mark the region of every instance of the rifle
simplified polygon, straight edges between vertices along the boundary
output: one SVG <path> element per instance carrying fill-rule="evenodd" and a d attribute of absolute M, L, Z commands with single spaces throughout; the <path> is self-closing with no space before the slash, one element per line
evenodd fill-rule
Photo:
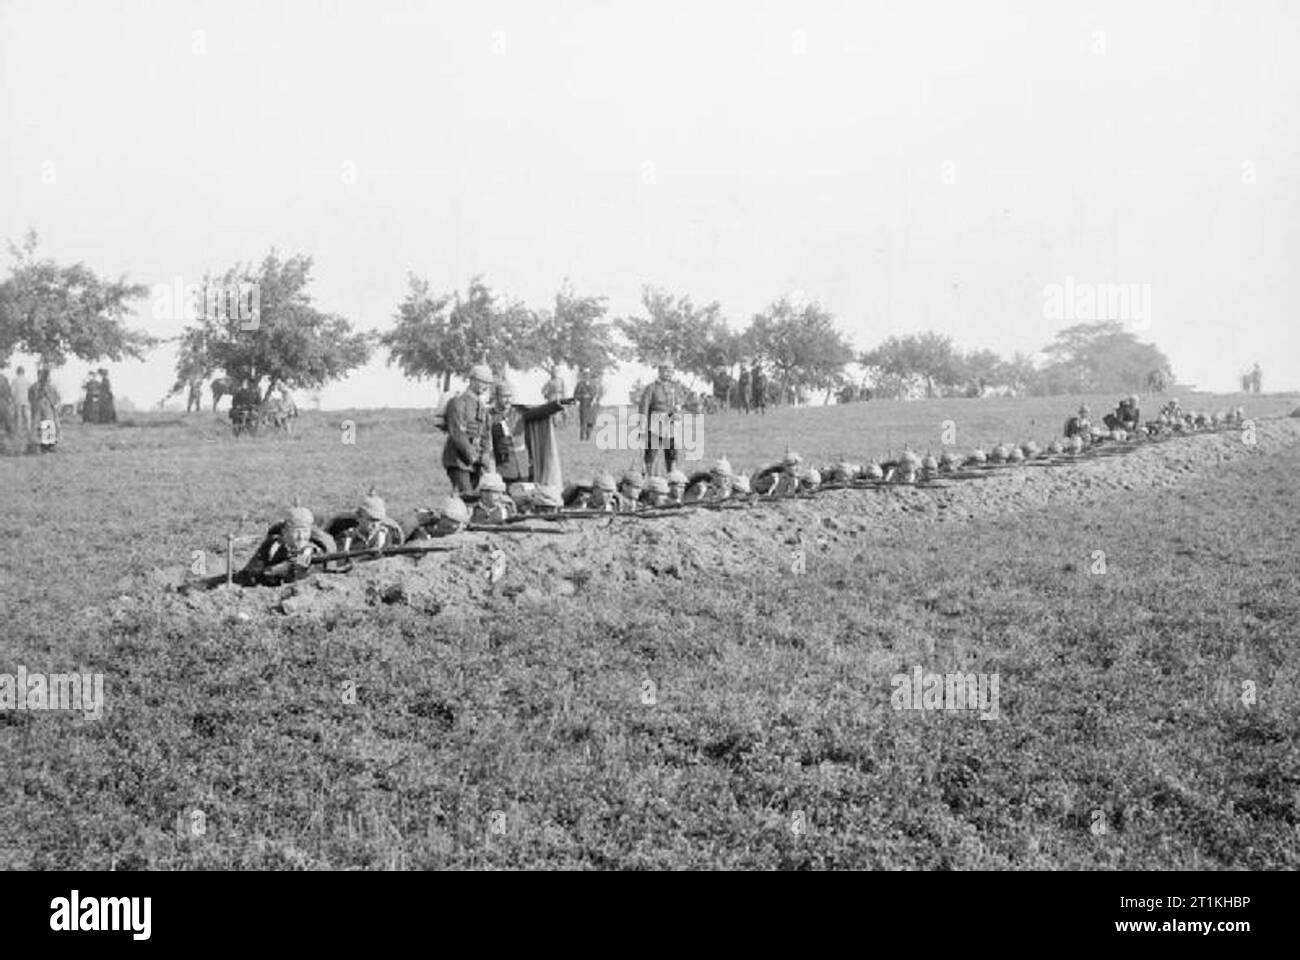
<path fill-rule="evenodd" d="M 550 528 L 512 526 L 524 520 L 531 519 L 531 515 L 525 515 L 521 517 L 511 517 L 499 524 L 471 524 L 466 527 L 466 531 L 477 532 L 485 532 L 507 534 L 518 534 L 541 533 L 555 535 L 564 535 L 573 531 Z"/>
<path fill-rule="evenodd" d="M 340 551 L 312 556 L 307 567 L 341 561 L 357 560 L 361 561 L 378 559 L 382 557 L 397 555 L 416 555 L 433 552 L 451 552 L 453 547 L 437 544 L 418 543 L 386 546 L 382 548 L 367 548 L 350 551 Z M 244 576 L 244 570 L 236 574 L 228 554 L 227 570 L 223 573 L 197 581 L 182 588 L 181 592 L 186 592 L 190 589 L 212 589 L 224 583 L 229 586 L 238 581 L 241 585 L 257 585 L 256 575 Z M 268 571 L 283 568 L 286 572 L 295 563 L 291 560 L 285 560 L 259 571 L 258 576 Z M 347 572 L 350 567 L 333 572 Z"/>

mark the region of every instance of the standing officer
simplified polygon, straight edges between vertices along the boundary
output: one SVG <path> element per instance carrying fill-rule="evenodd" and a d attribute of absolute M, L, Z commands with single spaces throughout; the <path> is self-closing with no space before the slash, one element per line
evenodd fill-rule
<path fill-rule="evenodd" d="M 761 414 L 766 414 L 767 377 L 757 361 L 753 367 L 751 382 L 752 406 Z"/>
<path fill-rule="evenodd" d="M 584 442 L 590 439 L 594 422 L 594 416 L 595 390 L 590 381 L 590 373 L 585 369 L 580 371 L 579 378 L 574 390 L 574 398 L 577 402 L 579 407 L 579 421 L 580 441 Z"/>
<path fill-rule="evenodd" d="M 490 419 L 485 395 L 493 383 L 493 376 L 488 366 L 479 364 L 471 368 L 468 388 L 448 401 L 445 412 L 445 428 L 448 436 L 443 450 L 442 461 L 456 493 L 461 495 L 475 491 L 485 463 L 491 463 L 489 423 Z"/>
<path fill-rule="evenodd" d="M 677 459 L 677 450 L 671 435 L 671 422 L 681 414 L 681 399 L 678 387 L 673 381 L 674 366 L 671 360 L 665 359 L 658 365 L 658 379 L 645 389 L 641 397 L 640 411 L 645 430 L 645 473 L 647 477 L 654 475 L 658 449 L 663 449 L 665 470 L 671 472 Z"/>

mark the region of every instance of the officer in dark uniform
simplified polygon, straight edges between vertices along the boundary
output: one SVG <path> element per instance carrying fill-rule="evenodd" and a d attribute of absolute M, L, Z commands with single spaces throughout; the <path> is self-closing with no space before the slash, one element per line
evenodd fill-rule
<path fill-rule="evenodd" d="M 465 391 L 448 401 L 445 411 L 445 428 L 448 436 L 443 452 L 442 461 L 455 492 L 461 495 L 475 491 L 484 463 L 491 463 L 490 432 L 490 416 L 485 396 L 493 381 L 493 375 L 485 365 L 476 365 L 470 372 L 469 386 Z"/>
<path fill-rule="evenodd" d="M 579 421 L 580 441 L 584 442 L 590 439 L 595 419 L 594 411 L 595 395 L 595 390 L 590 380 L 589 371 L 581 370 L 574 392 L 574 398 L 577 402 L 579 407 Z"/>
<path fill-rule="evenodd" d="M 647 387 L 641 396 L 640 411 L 645 429 L 645 473 L 647 477 L 654 475 L 658 449 L 663 449 L 666 472 L 671 472 L 677 459 L 678 452 L 671 434 L 671 422 L 681 415 L 681 398 L 678 386 L 673 382 L 674 366 L 671 360 L 664 360 L 658 367 L 658 379 Z"/>
<path fill-rule="evenodd" d="M 760 365 L 755 362 L 751 376 L 751 406 L 761 414 L 765 415 L 767 411 L 767 396 L 768 382 L 767 377 Z"/>
<path fill-rule="evenodd" d="M 1141 421 L 1140 412 L 1138 405 L 1139 399 L 1136 395 L 1132 395 L 1120 401 L 1114 413 L 1105 415 L 1103 421 L 1109 430 L 1122 429 L 1128 431 L 1136 431 Z"/>

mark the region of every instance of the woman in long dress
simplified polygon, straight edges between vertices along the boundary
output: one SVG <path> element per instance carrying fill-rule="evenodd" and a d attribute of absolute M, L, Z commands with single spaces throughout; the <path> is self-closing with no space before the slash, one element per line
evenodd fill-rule
<path fill-rule="evenodd" d="M 29 388 L 29 400 L 33 413 L 37 439 L 42 453 L 52 453 L 61 438 L 60 407 L 60 398 L 57 390 L 50 380 L 48 368 L 43 368 L 39 371 L 37 381 Z"/>

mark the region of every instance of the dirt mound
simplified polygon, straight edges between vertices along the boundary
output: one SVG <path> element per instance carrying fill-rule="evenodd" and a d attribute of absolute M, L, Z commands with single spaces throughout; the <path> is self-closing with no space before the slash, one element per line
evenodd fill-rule
<path fill-rule="evenodd" d="M 1123 496 L 1126 492 L 1173 486 L 1230 463 L 1264 455 L 1300 441 L 1300 423 L 1282 417 L 1256 422 L 1253 444 L 1239 431 L 1195 435 L 1142 445 L 1123 455 L 1102 455 L 1055 465 L 1028 464 L 1000 469 L 978 479 L 949 481 L 933 488 L 893 487 L 877 490 L 828 491 L 808 499 L 763 502 L 739 509 L 702 510 L 651 519 L 620 517 L 533 522 L 530 529 L 510 534 L 474 532 L 447 539 L 448 552 L 362 563 L 345 576 L 324 574 L 282 588 L 221 588 L 206 592 L 154 594 L 157 602 L 183 617 L 228 618 L 323 616 L 341 609 L 402 603 L 432 614 L 470 614 L 493 602 L 542 603 L 552 597 L 599 593 L 631 583 L 650 583 L 660 579 L 726 575 L 758 569 L 788 572 L 799 548 L 807 554 L 857 550 L 880 534 L 920 522 L 963 522 L 1056 503 L 1074 505 Z"/>

